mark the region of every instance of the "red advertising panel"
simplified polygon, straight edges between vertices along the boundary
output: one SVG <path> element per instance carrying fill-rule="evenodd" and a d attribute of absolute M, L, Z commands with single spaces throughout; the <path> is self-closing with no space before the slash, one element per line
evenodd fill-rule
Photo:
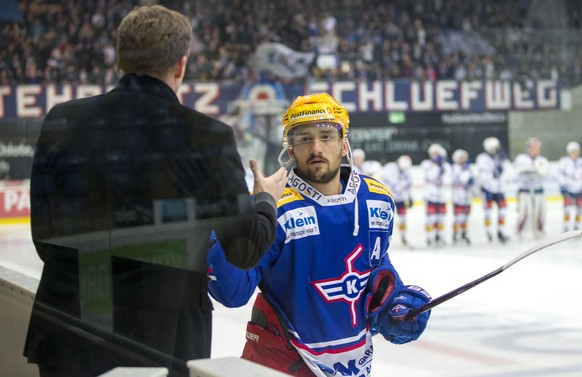
<path fill-rule="evenodd" d="M 26 218 L 30 216 L 30 204 L 29 185 L 21 181 L 3 181 L 0 185 L 0 220 L 11 219 Z"/>

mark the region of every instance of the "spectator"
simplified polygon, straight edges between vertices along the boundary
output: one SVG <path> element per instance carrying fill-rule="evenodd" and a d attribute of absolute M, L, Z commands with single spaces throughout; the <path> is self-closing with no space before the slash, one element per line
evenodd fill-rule
<path fill-rule="evenodd" d="M 571 53 L 580 50 L 581 40 L 571 30 L 579 27 L 577 4 L 571 0 L 564 1 L 564 13 L 572 18 L 560 21 L 565 33 L 545 33 L 544 23 L 532 30 L 525 15 L 539 12 L 535 2 L 527 1 L 512 5 L 491 1 L 472 3 L 459 0 L 450 0 L 445 3 L 396 0 L 389 3 L 379 0 L 357 3 L 320 2 L 300 7 L 290 0 L 273 3 L 265 0 L 250 2 L 235 0 L 228 7 L 221 3 L 203 0 L 194 6 L 186 0 L 161 0 L 160 3 L 188 15 L 194 28 L 196 45 L 191 55 L 205 54 L 212 69 L 201 73 L 188 69 L 185 78 L 199 80 L 249 80 L 243 66 L 262 41 L 282 43 L 295 50 L 337 54 L 338 68 L 319 69 L 315 64 L 310 76 L 321 79 L 338 80 L 362 78 L 384 80 L 401 77 L 433 80 L 437 77 L 445 79 L 459 78 L 478 79 L 559 79 L 563 85 L 572 86 L 581 82 L 582 53 Z M 16 46 L 16 54 L 4 58 L 7 66 L 0 68 L 2 84 L 26 83 L 25 60 L 47 46 L 51 49 L 57 45 L 59 36 L 70 36 L 73 50 L 79 52 L 97 40 L 101 44 L 115 39 L 115 24 L 134 6 L 138 4 L 138 0 L 94 0 L 78 3 L 56 0 L 49 2 L 21 0 L 25 18 L 24 25 L 13 23 L 4 27 L 4 37 L 0 39 L 0 48 L 5 50 Z M 46 57 L 36 63 L 43 75 L 39 80 L 45 82 L 79 81 L 79 77 L 64 76 L 59 68 L 50 67 L 45 71 Z M 92 73 L 94 67 L 104 71 L 113 64 L 96 59 L 87 63 L 84 70 Z M 459 34 L 462 47 L 449 43 L 443 36 L 452 31 Z M 61 71 L 80 72 L 79 63 L 67 61 Z M 549 19 L 544 21 L 548 28 L 555 27 Z M 474 46 L 469 52 L 463 46 Z M 489 44 L 490 48 L 476 47 Z M 274 24 L 273 19 L 284 20 Z M 105 76 L 95 73 L 95 77 Z"/>

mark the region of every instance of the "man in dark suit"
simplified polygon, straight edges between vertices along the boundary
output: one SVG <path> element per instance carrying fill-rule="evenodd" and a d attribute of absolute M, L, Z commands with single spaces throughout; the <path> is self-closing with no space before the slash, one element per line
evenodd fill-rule
<path fill-rule="evenodd" d="M 31 180 L 31 225 L 33 240 L 44 267 L 34 304 L 24 353 L 30 362 L 38 364 L 41 376 L 96 376 L 118 366 L 167 366 L 172 376 L 187 376 L 186 360 L 210 357 L 212 304 L 207 295 L 206 254 L 211 231 L 215 231 L 231 262 L 242 269 L 254 267 L 275 237 L 276 204 L 286 180 L 284 168 L 265 178 L 255 162 L 251 161 L 254 178 L 254 198 L 250 197 L 244 178 L 244 171 L 231 128 L 221 122 L 181 105 L 176 94 L 183 80 L 193 29 L 185 16 L 160 6 L 137 7 L 123 19 L 118 30 L 118 68 L 124 74 L 115 88 L 104 95 L 67 102 L 51 109 L 44 120 L 34 159 Z"/>

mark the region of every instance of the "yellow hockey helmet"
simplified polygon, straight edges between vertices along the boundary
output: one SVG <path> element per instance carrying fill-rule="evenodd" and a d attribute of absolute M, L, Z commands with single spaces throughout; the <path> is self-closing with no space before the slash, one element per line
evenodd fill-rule
<path fill-rule="evenodd" d="M 319 93 L 310 95 L 300 96 L 295 99 L 282 117 L 283 129 L 283 147 L 289 147 L 289 132 L 296 127 L 307 123 L 322 122 L 336 123 L 338 128 L 341 132 L 341 137 L 346 139 L 349 135 L 349 116 L 345 107 L 343 106 L 330 95 L 326 93 Z"/>

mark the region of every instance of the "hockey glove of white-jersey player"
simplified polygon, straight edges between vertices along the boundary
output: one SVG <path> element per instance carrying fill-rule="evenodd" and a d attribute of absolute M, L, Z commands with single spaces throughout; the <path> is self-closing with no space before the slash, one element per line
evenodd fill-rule
<path fill-rule="evenodd" d="M 425 329 L 430 315 L 430 310 L 422 313 L 410 320 L 404 320 L 404 318 L 409 311 L 419 307 L 429 302 L 431 297 L 425 290 L 417 286 L 409 285 L 402 288 L 394 299 L 389 309 L 383 311 L 377 315 L 377 332 L 380 332 L 384 338 L 394 344 L 404 344 L 418 339 Z"/>

